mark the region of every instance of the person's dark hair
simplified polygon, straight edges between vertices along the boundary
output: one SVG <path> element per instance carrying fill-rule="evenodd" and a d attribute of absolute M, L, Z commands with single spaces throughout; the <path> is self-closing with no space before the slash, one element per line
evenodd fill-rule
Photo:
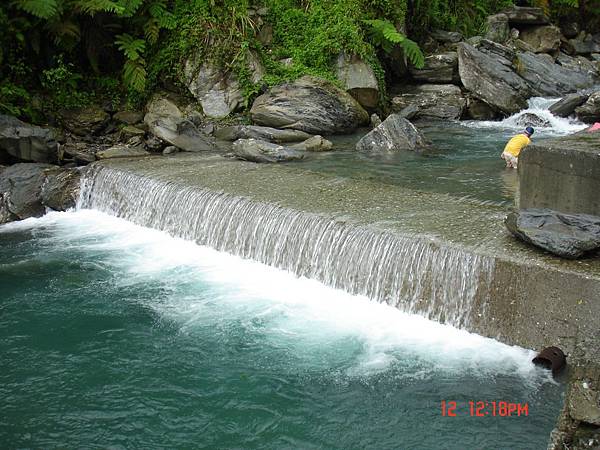
<path fill-rule="evenodd" d="M 535 131 L 533 127 L 529 126 L 527 128 L 526 126 L 525 133 L 528 134 L 530 136 L 534 134 L 534 130 Z"/>

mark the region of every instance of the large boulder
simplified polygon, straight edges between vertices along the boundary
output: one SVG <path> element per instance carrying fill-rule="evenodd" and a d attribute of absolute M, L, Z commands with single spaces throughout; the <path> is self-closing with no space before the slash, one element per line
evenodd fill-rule
<path fill-rule="evenodd" d="M 588 252 L 600 248 L 600 217 L 582 214 L 564 214 L 548 209 L 527 209 L 510 213 L 505 220 L 505 225 L 512 234 L 524 241 L 564 258 L 576 259 Z"/>
<path fill-rule="evenodd" d="M 552 53 L 558 51 L 560 47 L 562 35 L 558 27 L 551 25 L 545 25 L 541 26 L 536 26 L 523 29 L 520 33 L 519 38 L 525 42 L 533 48 L 535 53 Z"/>
<path fill-rule="evenodd" d="M 510 29 L 509 25 L 508 18 L 505 14 L 498 14 L 487 17 L 487 30 L 485 36 L 488 40 L 503 44 L 509 39 L 510 33 Z"/>
<path fill-rule="evenodd" d="M 239 159 L 260 163 L 271 163 L 292 161 L 304 159 L 304 155 L 295 149 L 255 139 L 241 139 L 234 142 L 232 149 L 233 154 Z"/>
<path fill-rule="evenodd" d="M 487 54 L 466 43 L 458 43 L 459 75 L 465 88 L 487 103 L 505 114 L 513 114 L 527 107 L 527 98 L 532 96 L 534 92 L 528 83 L 511 69 L 511 62 L 500 56 Z"/>
<path fill-rule="evenodd" d="M 450 31 L 435 29 L 437 30 L 432 30 L 430 34 L 432 38 L 439 42 L 443 44 L 455 44 L 463 40 L 463 35 L 459 32 L 454 31 Z"/>
<path fill-rule="evenodd" d="M 41 198 L 42 204 L 52 209 L 59 211 L 65 211 L 75 207 L 79 194 L 80 186 L 81 170 L 60 168 L 47 169 L 45 173 L 46 177 L 41 189 Z"/>
<path fill-rule="evenodd" d="M 527 25 L 544 25 L 549 23 L 549 20 L 542 9 L 538 7 L 512 7 L 502 11 L 502 14 L 506 15 L 511 26 L 516 25 L 520 26 Z"/>
<path fill-rule="evenodd" d="M 58 157 L 57 151 L 58 147 L 54 134 L 51 130 L 25 123 L 12 116 L 0 115 L 0 153 L 4 152 L 12 157 L 22 161 L 28 161 L 44 163 L 49 163 L 56 162 Z"/>
<path fill-rule="evenodd" d="M 466 117 L 476 120 L 492 120 L 497 119 L 498 115 L 497 111 L 485 102 L 471 95 L 466 97 L 467 101 L 466 112 Z"/>
<path fill-rule="evenodd" d="M 413 78 L 418 81 L 428 83 L 433 83 L 437 84 L 450 83 L 458 77 L 458 56 L 456 52 L 445 52 L 432 55 L 426 57 L 424 66 L 422 68 L 418 69 L 413 66 L 410 67 L 410 72 Z"/>
<path fill-rule="evenodd" d="M 358 56 L 341 53 L 337 59 L 336 68 L 337 77 L 340 81 L 348 93 L 354 97 L 363 107 L 372 109 L 377 106 L 379 99 L 379 89 L 378 82 L 373 69 Z"/>
<path fill-rule="evenodd" d="M 250 111 L 251 118 L 255 124 L 278 128 L 301 130 L 313 134 L 325 134 L 350 133 L 358 127 L 369 124 L 369 117 L 367 113 L 362 107 L 351 95 L 325 80 L 309 76 L 305 76 L 291 83 L 286 83 L 274 87 L 256 99 Z"/>
<path fill-rule="evenodd" d="M 187 117 L 173 100 L 164 95 L 156 94 L 146 106 L 146 113 L 144 117 L 144 121 L 148 127 L 150 132 L 160 139 L 169 143 L 185 151 L 194 152 L 214 150 L 214 144 L 212 139 L 202 133 L 190 118 Z"/>
<path fill-rule="evenodd" d="M 586 123 L 592 123 L 600 121 L 600 90 L 590 95 L 586 102 L 580 106 L 575 108 L 575 112 L 578 119 Z"/>
<path fill-rule="evenodd" d="M 576 108 L 582 105 L 589 99 L 590 93 L 585 91 L 581 91 L 567 95 L 557 102 L 550 106 L 549 111 L 554 115 L 560 117 L 567 117 L 574 113 Z"/>
<path fill-rule="evenodd" d="M 600 52 L 600 43 L 596 40 L 590 35 L 582 31 L 575 39 L 571 39 L 568 41 L 574 53 L 577 54 L 588 55 L 592 53 L 596 53 Z"/>
<path fill-rule="evenodd" d="M 143 121 L 144 114 L 138 111 L 123 110 L 118 112 L 113 115 L 113 119 L 119 123 L 127 125 L 134 125 L 139 123 Z"/>
<path fill-rule="evenodd" d="M 49 164 L 39 163 L 19 163 L 4 169 L 0 174 L 0 193 L 3 205 L 0 209 L 4 210 L 1 214 L 4 221 L 9 221 L 13 219 L 23 219 L 31 217 L 39 217 L 43 215 L 45 211 L 41 196 L 42 188 L 46 177 L 45 170 L 51 168 L 56 167 Z"/>
<path fill-rule="evenodd" d="M 548 55 L 543 54 L 537 55 L 530 52 L 523 52 L 518 54 L 515 64 L 516 72 L 531 86 L 531 90 L 540 96 L 559 97 L 567 93 L 574 92 L 581 89 L 589 88 L 595 84 L 595 80 L 592 74 L 576 71 L 554 63 L 553 58 Z"/>
<path fill-rule="evenodd" d="M 84 108 L 68 110 L 61 110 L 59 113 L 60 120 L 64 128 L 75 134 L 80 136 L 97 135 L 104 131 L 111 119 L 108 113 L 98 106 L 93 105 Z"/>
<path fill-rule="evenodd" d="M 234 141 L 240 139 L 256 139 L 264 141 L 278 143 L 299 142 L 304 141 L 312 136 L 302 131 L 289 129 L 282 130 L 270 127 L 266 127 L 253 125 L 234 125 L 217 129 L 213 134 L 216 138 L 228 141 Z"/>
<path fill-rule="evenodd" d="M 205 60 L 202 54 L 192 56 L 186 61 L 184 69 L 184 81 L 191 94 L 199 101 L 206 116 L 213 118 L 223 118 L 241 108 L 244 100 L 241 87 L 234 72 L 225 70 L 211 62 Z M 249 80 L 254 83 L 258 83 L 264 75 L 264 69 L 256 55 L 248 50 L 246 54 L 246 64 L 251 75 Z"/>
<path fill-rule="evenodd" d="M 522 114 L 515 119 L 515 125 L 523 127 L 529 126 L 536 127 L 550 127 L 550 122 L 546 119 L 534 113 L 527 112 Z"/>
<path fill-rule="evenodd" d="M 431 85 L 427 84 L 418 86 L 406 87 L 402 93 L 392 98 L 392 108 L 394 112 L 398 112 L 405 116 L 408 108 L 413 107 L 417 108 L 417 112 L 410 117 L 417 119 L 432 119 L 453 120 L 461 117 L 466 106 L 466 100 L 463 96 L 460 88 L 452 84 L 436 85 Z"/>
<path fill-rule="evenodd" d="M 426 149 L 430 147 L 429 143 L 422 134 L 412 123 L 396 114 L 392 114 L 385 119 L 379 126 L 375 128 L 358 141 L 355 148 L 359 151 L 370 153 L 382 153 L 404 151 L 417 151 Z"/>

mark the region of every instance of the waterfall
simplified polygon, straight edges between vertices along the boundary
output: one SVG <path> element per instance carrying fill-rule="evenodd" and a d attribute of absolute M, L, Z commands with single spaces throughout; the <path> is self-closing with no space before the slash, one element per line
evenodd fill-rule
<path fill-rule="evenodd" d="M 347 220 L 294 210 L 274 204 L 255 201 L 251 199 L 118 169 L 97 165 L 89 170 L 83 179 L 78 208 L 96 209 L 212 248 L 289 271 L 299 276 L 318 280 L 327 285 L 393 305 L 405 311 L 420 314 L 432 319 L 459 327 L 468 327 L 472 315 L 481 314 L 490 288 L 494 258 L 474 254 L 457 247 L 442 245 L 430 238 L 406 235 L 352 223 Z"/>

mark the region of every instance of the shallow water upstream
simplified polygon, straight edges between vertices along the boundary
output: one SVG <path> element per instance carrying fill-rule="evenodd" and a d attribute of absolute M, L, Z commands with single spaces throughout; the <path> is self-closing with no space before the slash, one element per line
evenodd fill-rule
<path fill-rule="evenodd" d="M 339 291 L 267 266 L 230 256 L 94 211 L 84 210 L 71 213 L 52 213 L 42 218 L 0 227 L 0 285 L 2 289 L 0 316 L 1 394 L 0 448 L 102 447 L 121 448 L 414 448 L 437 449 L 492 448 L 497 449 L 544 448 L 562 402 L 562 387 L 529 363 L 533 352 L 509 346 Z M 528 404 L 528 416 L 471 417 L 468 401 L 501 401 Z M 442 417 L 442 401 L 457 401 L 456 417 Z"/>
<path fill-rule="evenodd" d="M 369 179 L 419 190 L 450 194 L 454 196 L 470 198 L 480 202 L 502 205 L 511 205 L 518 187 L 517 174 L 515 170 L 505 168 L 500 155 L 507 141 L 529 124 L 523 117 L 529 114 L 534 114 L 547 122 L 547 126 L 536 126 L 536 132 L 533 137 L 534 142 L 578 131 L 586 126 L 573 120 L 553 116 L 547 109 L 558 99 L 532 98 L 529 102 L 529 108 L 501 121 L 478 121 L 417 123 L 418 127 L 433 144 L 434 150 L 426 154 L 411 152 L 402 152 L 394 154 L 366 155 L 354 150 L 355 143 L 369 130 L 363 130 L 351 136 L 330 137 L 337 151 L 314 155 L 298 164 L 312 170 L 329 172 L 360 179 Z"/>

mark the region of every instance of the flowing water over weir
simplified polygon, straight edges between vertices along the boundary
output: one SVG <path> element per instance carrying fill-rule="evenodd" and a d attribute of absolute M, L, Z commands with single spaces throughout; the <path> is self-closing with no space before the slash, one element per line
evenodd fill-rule
<path fill-rule="evenodd" d="M 78 208 L 96 209 L 128 220 L 137 224 L 165 231 L 172 235 L 236 255 L 290 271 L 299 276 L 318 280 L 330 286 L 393 305 L 405 311 L 422 314 L 428 318 L 460 327 L 468 326 L 476 305 L 487 296 L 492 277 L 493 259 L 468 252 L 456 247 L 442 246 L 429 238 L 397 234 L 322 216 L 255 201 L 242 197 L 177 183 L 134 173 L 96 165 L 83 180 Z"/>

